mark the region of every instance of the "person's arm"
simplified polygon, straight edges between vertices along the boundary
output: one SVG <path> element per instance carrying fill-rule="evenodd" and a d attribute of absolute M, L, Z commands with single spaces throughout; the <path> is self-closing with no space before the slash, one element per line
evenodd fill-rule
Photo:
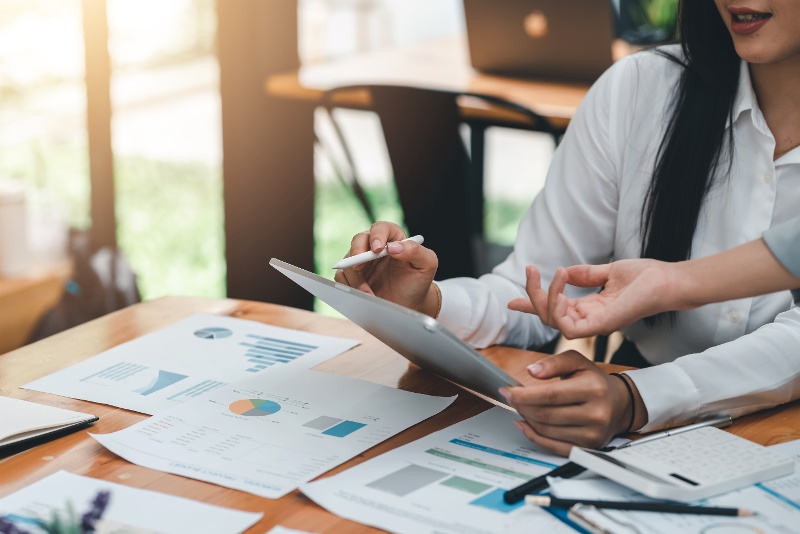
<path fill-rule="evenodd" d="M 569 339 L 609 333 L 622 328 L 644 317 L 671 310 L 685 310 L 711 303 L 750 297 L 800 287 L 800 280 L 780 261 L 775 249 L 775 239 L 770 249 L 765 233 L 765 239 L 759 239 L 712 256 L 674 263 L 645 259 L 623 260 L 603 265 L 577 265 L 559 270 L 548 294 L 542 288 L 537 279 L 537 269 L 529 268 L 528 291 L 530 298 L 509 302 L 509 308 L 537 314 L 543 323 L 558 329 Z M 562 293 L 566 284 L 582 287 L 603 287 L 601 292 L 576 299 L 569 299 Z M 800 250 L 800 218 L 789 222 L 788 230 L 793 232 L 789 241 L 789 251 Z"/>
<path fill-rule="evenodd" d="M 764 233 L 763 238 L 767 245 L 780 263 L 796 278 L 800 280 L 800 216 L 774 226 Z"/>
<path fill-rule="evenodd" d="M 648 423 L 638 430 L 644 432 L 685 424 L 705 415 L 722 414 L 737 417 L 795 400 L 800 396 L 800 308 L 794 307 L 777 316 L 773 322 L 730 342 L 712 347 L 700 353 L 683 356 L 672 362 L 644 369 L 625 372 L 637 386 L 637 390 L 648 410 Z"/>

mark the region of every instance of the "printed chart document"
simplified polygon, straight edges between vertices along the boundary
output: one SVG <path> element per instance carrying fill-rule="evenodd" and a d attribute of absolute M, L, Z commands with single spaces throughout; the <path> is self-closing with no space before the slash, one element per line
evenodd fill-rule
<path fill-rule="evenodd" d="M 56 437 L 69 430 L 81 428 L 97 420 L 96 416 L 92 415 L 7 397 L 0 396 L 0 454 L 7 453 L 8 449 L 21 447 L 26 442 L 33 444 L 49 435 Z"/>
<path fill-rule="evenodd" d="M 775 446 L 775 450 L 794 458 L 797 463 L 794 474 L 708 499 L 697 503 L 707 506 L 742 508 L 758 512 L 754 517 L 717 517 L 711 516 L 585 509 L 581 511 L 581 516 L 596 525 L 616 534 L 671 534 L 677 532 L 711 534 L 782 534 L 797 533 L 800 525 L 800 440 Z M 560 498 L 623 500 L 651 500 L 634 491 L 604 478 L 583 479 L 554 479 L 550 490 Z"/>
<path fill-rule="evenodd" d="M 260 520 L 263 514 L 246 512 L 205 504 L 197 501 L 130 487 L 60 471 L 0 500 L 0 516 L 4 516 L 17 527 L 33 534 L 44 534 L 44 530 L 36 526 L 36 519 L 49 520 L 56 512 L 62 517 L 66 517 L 68 506 L 72 507 L 78 516 L 89 510 L 92 502 L 100 491 L 110 491 L 109 503 L 97 525 L 96 534 L 184 534 L 188 532 L 195 534 L 237 534 L 247 529 Z"/>
<path fill-rule="evenodd" d="M 574 532 L 571 528 L 544 510 L 522 504 L 507 505 L 502 498 L 504 492 L 563 463 L 566 459 L 540 451 L 522 435 L 513 423 L 515 415 L 497 406 L 474 417 L 391 451 L 334 476 L 303 485 L 301 491 L 321 506 L 342 517 L 393 532 L 413 534 L 428 533 L 488 534 L 545 532 L 549 533 Z"/>
<path fill-rule="evenodd" d="M 230 317 L 204 314 L 192 316 L 165 328 L 113 348 L 87 360 L 23 386 L 24 388 L 111 405 L 151 415 L 200 396 L 226 385 L 287 364 L 310 368 L 358 345 L 359 341 L 312 334 Z"/>
<path fill-rule="evenodd" d="M 267 373 L 260 373 L 243 382 L 218 389 L 199 399 L 176 407 L 121 431 L 92 436 L 107 448 L 129 461 L 146 467 L 202 480 L 269 498 L 279 498 L 306 482 L 407 428 L 438 413 L 452 403 L 455 398 L 434 397 L 403 391 L 372 383 L 291 366 L 284 366 Z"/>

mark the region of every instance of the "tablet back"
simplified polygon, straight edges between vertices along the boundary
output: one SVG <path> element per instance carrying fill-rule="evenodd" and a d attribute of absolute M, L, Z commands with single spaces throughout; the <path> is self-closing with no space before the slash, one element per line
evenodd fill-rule
<path fill-rule="evenodd" d="M 515 379 L 464 343 L 431 317 L 324 278 L 274 258 L 269 263 L 276 269 L 412 362 L 448 380 L 505 404 L 505 399 L 498 393 L 499 387 L 520 385 Z"/>

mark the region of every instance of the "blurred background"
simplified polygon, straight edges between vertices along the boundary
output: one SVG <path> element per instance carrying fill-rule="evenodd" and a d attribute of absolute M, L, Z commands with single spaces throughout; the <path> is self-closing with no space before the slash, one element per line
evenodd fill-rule
<path fill-rule="evenodd" d="M 274 193 L 282 204 L 293 204 L 295 195 L 313 195 L 313 241 L 313 247 L 296 262 L 332 278 L 329 266 L 346 253 L 351 236 L 371 224 L 335 162 L 342 152 L 323 150 L 334 133 L 327 115 L 316 110 L 312 126 L 313 161 L 282 176 L 259 176 L 259 157 L 276 159 L 282 128 L 294 128 L 292 107 L 299 104 L 270 96 L 265 84 L 270 74 L 327 65 L 347 58 L 463 36 L 467 30 L 463 0 L 276 0 L 229 2 L 221 0 L 3 0 L 0 4 L 0 339 L 0 353 L 47 332 L 93 314 L 80 300 L 91 297 L 91 285 L 114 286 L 112 297 L 95 309 L 106 311 L 134 301 L 170 295 L 251 298 L 310 307 L 278 291 L 275 278 L 258 279 L 258 273 L 270 269 L 232 250 L 260 248 L 267 259 L 292 246 L 293 218 L 280 217 L 281 246 L 270 248 L 270 241 L 258 241 L 270 216 L 252 219 L 243 214 L 258 208 L 245 203 L 254 196 L 265 202 Z M 484 235 L 494 243 L 511 245 L 521 216 L 541 187 L 555 146 L 551 135 L 500 126 L 486 128 L 483 169 Z M 345 109 L 336 111 L 336 120 L 352 150 L 353 163 L 378 219 L 403 220 L 380 122 L 369 110 Z M 677 0 L 641 0 L 624 9 L 626 22 L 615 31 L 633 45 L 662 42 L 674 37 Z M 300 194 L 269 183 L 294 180 L 308 171 L 314 174 Z M 104 247 L 115 252 L 104 264 L 93 255 Z M 56 307 L 75 318 L 43 319 Z M 504 10 L 504 0 L 492 1 L 493 9 Z"/>

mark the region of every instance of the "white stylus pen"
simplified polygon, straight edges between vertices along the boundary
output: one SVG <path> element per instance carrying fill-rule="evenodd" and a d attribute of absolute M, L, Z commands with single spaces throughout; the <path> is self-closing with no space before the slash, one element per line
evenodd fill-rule
<path fill-rule="evenodd" d="M 381 251 L 376 253 L 371 251 L 368 251 L 345 258 L 340 261 L 333 266 L 333 269 L 342 269 L 351 268 L 363 263 L 377 259 L 388 255 L 388 250 L 385 246 Z M 419 244 L 423 244 L 424 238 L 420 234 L 401 241 L 413 241 Z"/>

